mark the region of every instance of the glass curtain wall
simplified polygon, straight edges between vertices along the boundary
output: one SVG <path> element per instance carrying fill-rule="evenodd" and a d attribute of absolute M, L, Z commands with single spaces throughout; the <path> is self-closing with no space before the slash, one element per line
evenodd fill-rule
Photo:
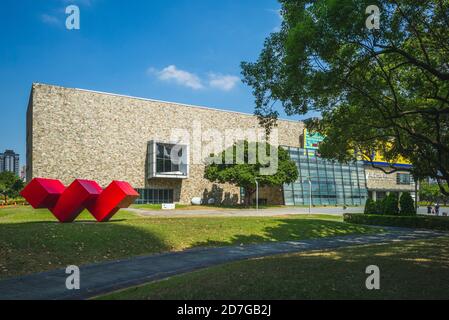
<path fill-rule="evenodd" d="M 356 162 L 349 164 L 343 164 L 323 159 L 318 156 L 316 150 L 307 150 L 290 147 L 284 147 L 289 153 L 292 160 L 296 163 L 299 174 L 299 178 L 295 183 L 284 185 L 284 197 L 286 205 L 309 205 L 310 201 L 310 191 L 311 197 L 312 205 L 364 205 L 368 196 L 366 185 L 366 177 L 363 162 Z"/>

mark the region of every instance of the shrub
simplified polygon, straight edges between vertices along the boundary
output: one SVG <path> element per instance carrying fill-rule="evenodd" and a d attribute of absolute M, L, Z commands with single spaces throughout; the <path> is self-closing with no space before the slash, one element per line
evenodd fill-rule
<path fill-rule="evenodd" d="M 411 216 L 416 215 L 416 211 L 413 198 L 412 197 L 409 192 L 404 192 L 406 193 L 403 193 L 400 199 L 400 215 L 405 216 Z"/>
<path fill-rule="evenodd" d="M 409 228 L 424 229 L 445 230 L 449 230 L 449 217 L 421 216 L 402 216 L 380 215 L 373 215 L 359 214 L 345 213 L 344 216 L 344 221 L 350 223 L 357 224 L 370 225 L 383 226 L 400 227 Z"/>
<path fill-rule="evenodd" d="M 367 214 L 376 214 L 376 202 L 371 199 L 368 199 L 365 205 L 365 208 L 364 213 Z"/>
<path fill-rule="evenodd" d="M 381 215 L 385 214 L 385 205 L 386 199 L 382 199 L 384 200 L 376 201 L 375 204 L 375 213 L 373 214 Z"/>
<path fill-rule="evenodd" d="M 399 200 L 396 194 L 392 193 L 391 193 L 385 198 L 384 207 L 384 214 L 389 215 L 399 215 L 399 206 L 398 204 Z"/>

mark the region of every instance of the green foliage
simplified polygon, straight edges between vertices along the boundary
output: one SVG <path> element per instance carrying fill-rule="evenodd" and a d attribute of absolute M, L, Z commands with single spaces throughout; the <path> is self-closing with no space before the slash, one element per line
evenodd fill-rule
<path fill-rule="evenodd" d="M 422 201 L 425 201 L 429 203 L 442 203 L 446 205 L 449 201 L 449 197 L 448 195 L 444 195 L 441 191 L 441 189 L 438 184 L 428 184 L 430 183 L 424 181 L 420 185 L 419 196 Z M 443 184 L 443 188 L 449 190 L 447 183 Z"/>
<path fill-rule="evenodd" d="M 403 216 L 411 216 L 416 215 L 416 211 L 413 198 L 412 197 L 410 193 L 406 192 L 401 195 L 400 202 L 400 215 Z"/>
<path fill-rule="evenodd" d="M 374 215 L 356 214 L 348 213 L 344 215 L 344 221 L 349 223 L 367 225 L 385 226 L 400 227 L 411 228 L 424 229 L 445 230 L 449 230 L 449 217 L 421 216 L 401 216 L 379 215 Z"/>
<path fill-rule="evenodd" d="M 0 173 L 0 194 L 4 197 L 4 201 L 7 202 L 7 198 L 9 197 L 13 198 L 19 196 L 19 192 L 23 189 L 24 185 L 23 181 L 13 173 L 11 172 L 4 172 Z"/>
<path fill-rule="evenodd" d="M 375 203 L 375 207 L 376 209 L 375 214 L 380 215 L 386 214 L 385 213 L 385 208 L 386 198 L 385 198 L 381 200 L 377 200 Z"/>
<path fill-rule="evenodd" d="M 449 182 L 449 72 L 447 66 L 449 62 L 449 34 L 448 30 L 449 2 L 437 0 L 422 1 L 354 0 L 282 0 L 283 27 L 268 38 L 257 62 L 253 63 L 242 63 L 244 82 L 252 87 L 255 96 L 256 112 L 261 118 L 263 124 L 269 127 L 274 124 L 279 113 L 275 108 L 280 103 L 288 115 L 316 112 L 321 113 L 322 119 L 307 122 L 309 129 L 317 131 L 326 137 L 320 148 L 322 157 L 343 161 L 355 160 L 361 154 L 371 160 L 373 152 L 380 151 L 390 163 L 396 163 L 401 155 L 413 164 L 411 171 L 416 178 L 430 177 Z M 367 30 L 365 9 L 374 3 L 381 10 L 381 26 L 379 30 Z M 449 196 L 448 185 L 441 192 Z M 400 169 L 392 165 L 393 170 Z"/>
<path fill-rule="evenodd" d="M 248 206 L 251 196 L 256 191 L 256 177 L 260 187 L 271 186 L 281 186 L 286 183 L 292 183 L 298 179 L 298 171 L 295 163 L 291 160 L 287 151 L 280 147 L 276 149 L 272 145 L 266 144 L 267 155 L 275 155 L 277 153 L 277 170 L 267 175 L 261 174 L 262 170 L 267 169 L 271 166 L 274 170 L 276 167 L 275 163 L 268 163 L 259 157 L 264 151 L 258 149 L 262 147 L 259 143 L 244 141 L 235 144 L 217 155 L 212 155 L 208 160 L 209 164 L 206 167 L 204 177 L 212 182 L 223 183 L 230 183 L 245 189 L 245 202 Z M 244 160 L 241 164 L 237 161 L 237 157 L 243 149 Z M 255 161 L 250 161 L 250 153 L 255 155 Z M 227 159 L 233 159 L 232 164 L 227 164 Z"/>
<path fill-rule="evenodd" d="M 376 203 L 374 200 L 370 199 L 368 199 L 365 206 L 364 214 L 377 214 L 377 210 Z"/>
<path fill-rule="evenodd" d="M 389 215 L 398 215 L 399 213 L 399 203 L 398 205 L 399 200 L 396 194 L 392 193 L 391 193 L 385 198 L 384 203 L 384 211 L 383 209 L 384 214 Z"/>

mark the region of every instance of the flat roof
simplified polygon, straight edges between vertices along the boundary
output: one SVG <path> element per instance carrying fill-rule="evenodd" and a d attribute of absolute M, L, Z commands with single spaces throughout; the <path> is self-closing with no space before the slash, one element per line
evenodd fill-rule
<path fill-rule="evenodd" d="M 100 91 L 78 88 L 70 87 L 66 87 L 57 85 L 36 82 L 32 85 L 40 85 L 67 89 L 93 93 L 118 97 L 128 98 L 133 99 L 160 103 L 173 104 L 186 107 L 199 109 L 216 111 L 220 112 L 233 113 L 252 117 L 256 117 L 256 115 L 248 113 L 237 111 L 223 109 L 211 107 L 201 106 L 182 103 L 169 101 L 160 100 L 126 95 L 112 93 Z M 283 121 L 297 123 L 304 123 L 300 120 L 295 120 L 279 118 L 278 121 Z"/>

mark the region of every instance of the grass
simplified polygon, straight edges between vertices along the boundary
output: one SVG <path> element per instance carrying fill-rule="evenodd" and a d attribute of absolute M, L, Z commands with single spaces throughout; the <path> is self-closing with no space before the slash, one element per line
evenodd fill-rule
<path fill-rule="evenodd" d="M 28 207 L 0 209 L 0 279 L 64 267 L 73 264 L 77 265 L 169 251 L 177 251 L 195 247 L 236 245 L 265 242 L 294 240 L 376 232 L 381 229 L 343 223 L 341 217 L 309 215 L 278 217 L 188 217 L 184 218 L 142 217 L 126 211 L 119 212 L 110 223 L 95 223 L 89 213 L 84 212 L 75 223 L 61 224 L 46 210 L 34 210 Z"/>
<path fill-rule="evenodd" d="M 179 300 L 190 299 L 200 300 L 211 299 L 255 299 L 426 299 L 449 299 L 449 237 L 430 240 L 410 241 L 391 244 L 359 246 L 330 251 L 320 251 L 271 257 L 228 264 L 174 277 L 161 281 L 104 296 L 100 299 L 175 299 Z M 368 291 L 365 286 L 366 276 L 365 271 L 367 266 L 375 264 L 380 268 L 380 291 Z"/>

